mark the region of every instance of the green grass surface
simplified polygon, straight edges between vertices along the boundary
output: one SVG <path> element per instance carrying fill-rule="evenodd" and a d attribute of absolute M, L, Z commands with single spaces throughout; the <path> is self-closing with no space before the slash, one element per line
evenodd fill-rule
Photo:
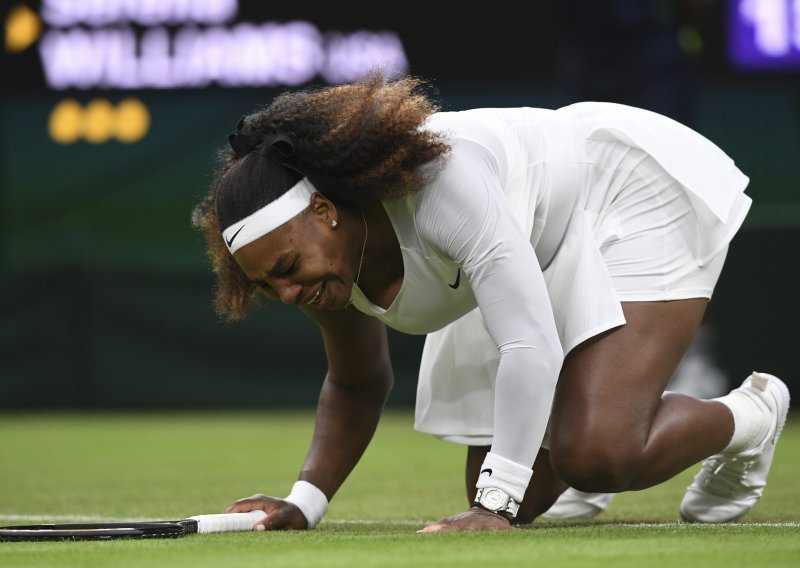
<path fill-rule="evenodd" d="M 592 521 L 542 523 L 515 533 L 418 535 L 415 531 L 429 522 L 464 509 L 463 448 L 413 432 L 411 413 L 391 412 L 385 416 L 374 441 L 359 466 L 332 503 L 324 523 L 311 532 L 245 533 L 193 536 L 177 540 L 0 544 L 0 564 L 3 568 L 79 566 L 237 566 L 301 567 L 310 566 L 559 566 L 726 566 L 800 567 L 800 415 L 791 416 L 780 444 L 764 499 L 740 524 L 717 526 L 677 523 L 679 501 L 696 468 L 648 491 L 618 495 L 604 514 Z M 0 417 L 0 524 L 18 524 L 49 520 L 178 518 L 221 511 L 231 500 L 258 492 L 285 496 L 294 481 L 312 431 L 311 413 L 256 413 L 96 414 L 11 414 Z"/>

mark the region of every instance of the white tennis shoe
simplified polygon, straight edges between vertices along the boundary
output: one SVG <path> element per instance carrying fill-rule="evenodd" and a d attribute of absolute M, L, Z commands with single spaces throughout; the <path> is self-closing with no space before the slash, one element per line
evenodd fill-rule
<path fill-rule="evenodd" d="M 566 519 L 591 518 L 601 513 L 607 508 L 614 496 L 612 493 L 588 493 L 577 490 L 570 487 L 560 495 L 556 502 L 541 517 L 552 519 Z"/>
<path fill-rule="evenodd" d="M 753 447 L 736 453 L 722 453 L 707 458 L 692 484 L 688 487 L 680 506 L 681 517 L 686 521 L 710 523 L 721 523 L 737 520 L 751 510 L 761 498 L 772 461 L 776 444 L 786 420 L 790 398 L 788 389 L 782 381 L 773 375 L 754 372 L 736 391 L 750 397 L 761 408 L 765 419 L 771 422 L 767 435 Z"/>

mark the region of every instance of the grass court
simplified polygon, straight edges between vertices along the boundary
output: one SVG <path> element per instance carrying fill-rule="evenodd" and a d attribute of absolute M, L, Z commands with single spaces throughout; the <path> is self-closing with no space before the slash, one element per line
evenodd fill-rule
<path fill-rule="evenodd" d="M 800 567 L 800 414 L 790 414 L 762 502 L 739 523 L 715 526 L 679 523 L 678 504 L 697 467 L 656 488 L 617 496 L 605 514 L 589 521 L 546 521 L 513 533 L 420 535 L 414 532 L 440 517 L 465 510 L 463 475 L 464 449 L 412 431 L 413 415 L 405 411 L 389 411 L 384 417 L 373 442 L 357 468 L 335 498 L 323 523 L 313 532 L 199 534 L 176 540 L 32 543 L 0 543 L 0 567 L 200 567 L 204 566 L 267 567 L 386 567 L 555 566 L 563 568 L 591 566 L 624 567 Z M 5 413 L 0 419 L 0 525 L 60 522 L 175 519 L 197 514 L 221 512 L 232 500 L 259 492 L 281 496 L 288 494 L 300 466 L 312 432 L 313 416 L 310 412 L 262 412 L 40 413 Z"/>

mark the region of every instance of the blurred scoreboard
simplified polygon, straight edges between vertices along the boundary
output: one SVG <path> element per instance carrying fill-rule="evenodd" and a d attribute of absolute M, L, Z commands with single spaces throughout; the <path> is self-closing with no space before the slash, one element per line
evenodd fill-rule
<path fill-rule="evenodd" d="M 3 87 L 10 92 L 129 91 L 220 88 L 282 88 L 317 82 L 332 84 L 354 80 L 366 70 L 377 65 L 393 76 L 409 72 L 409 65 L 399 33 L 390 29 L 323 29 L 307 18 L 282 21 L 250 19 L 238 0 L 42 0 L 38 3 L 22 2 L 10 6 L 4 17 L 4 40 L 6 68 Z M 48 129 L 52 141 L 66 145 L 82 139 L 96 144 L 113 139 L 129 144 L 145 137 L 151 121 L 147 104 L 137 97 L 114 97 L 114 103 L 105 98 L 80 101 L 70 97 L 55 104 L 49 116 Z"/>
<path fill-rule="evenodd" d="M 370 67 L 379 65 L 391 73 L 411 72 L 441 79 L 460 77 L 476 81 L 552 75 L 552 57 L 558 45 L 550 2 L 537 0 L 526 3 L 527 18 L 512 18 L 516 4 L 505 0 L 478 11 L 462 6 L 418 0 L 393 3 L 358 0 L 341 5 L 324 1 L 274 3 L 250 0 L 13 0 L 4 3 L 4 41 L 7 71 L 4 89 L 43 86 L 53 89 L 190 89 L 210 87 L 288 87 L 312 82 L 337 83 L 353 80 Z"/>
<path fill-rule="evenodd" d="M 55 142 L 68 143 L 81 139 L 99 143 L 96 133 L 78 137 L 73 126 L 83 122 L 118 123 L 130 120 L 135 126 L 123 132 L 107 128 L 109 138 L 131 143 L 146 134 L 148 100 L 142 100 L 143 92 L 179 90 L 190 96 L 190 92 L 246 89 L 262 98 L 285 88 L 352 81 L 371 68 L 379 67 L 392 76 L 411 72 L 438 81 L 458 81 L 488 91 L 492 82 L 504 84 L 552 79 L 557 40 L 546 1 L 536 0 L 528 5 L 533 20 L 511 19 L 501 3 L 479 14 L 460 8 L 416 0 L 387 4 L 364 0 L 350 2 L 344 7 L 328 2 L 269 3 L 253 0 L 12 0 L 3 7 L 3 92 L 10 93 L 56 92 L 75 99 L 52 109 L 51 136 Z M 90 106 L 86 95 L 101 93 L 115 100 Z M 137 94 L 120 107 L 124 92 Z"/>
<path fill-rule="evenodd" d="M 43 0 L 38 11 L 24 3 L 14 6 L 6 17 L 6 51 L 21 52 L 37 41 L 44 83 L 51 89 L 143 89 L 202 88 L 214 84 L 230 87 L 252 87 L 298 85 L 319 78 L 330 84 L 353 80 L 370 67 L 379 65 L 394 75 L 409 70 L 401 39 L 391 30 L 357 30 L 346 32 L 323 30 L 309 20 L 255 22 L 242 19 L 238 0 L 177 0 L 127 1 Z"/>

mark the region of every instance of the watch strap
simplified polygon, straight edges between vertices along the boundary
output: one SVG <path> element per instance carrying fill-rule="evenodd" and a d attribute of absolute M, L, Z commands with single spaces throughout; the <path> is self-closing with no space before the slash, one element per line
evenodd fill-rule
<path fill-rule="evenodd" d="M 479 507 L 490 512 L 498 514 L 505 513 L 510 514 L 512 518 L 516 516 L 519 509 L 520 503 L 500 488 L 487 487 L 477 489 L 474 504 Z M 487 506 L 482 502 L 483 495 L 490 490 L 502 492 L 505 497 L 505 503 L 498 509 L 494 509 Z"/>

